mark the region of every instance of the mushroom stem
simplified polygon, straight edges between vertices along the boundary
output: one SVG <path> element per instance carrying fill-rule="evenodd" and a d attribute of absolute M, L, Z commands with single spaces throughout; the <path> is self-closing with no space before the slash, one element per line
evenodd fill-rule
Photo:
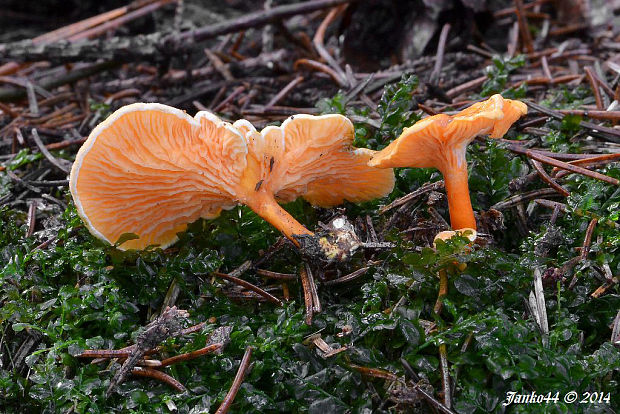
<path fill-rule="evenodd" d="M 297 221 L 285 210 L 278 204 L 271 193 L 260 189 L 253 197 L 249 197 L 246 203 L 252 210 L 279 230 L 299 248 L 299 242 L 292 237 L 294 235 L 312 235 L 314 234 Z"/>
<path fill-rule="evenodd" d="M 466 228 L 476 229 L 476 223 L 471 203 L 468 185 L 468 175 L 466 162 L 463 162 L 456 166 L 453 166 L 446 171 L 442 171 L 444 178 L 449 207 L 451 227 L 455 230 Z"/>

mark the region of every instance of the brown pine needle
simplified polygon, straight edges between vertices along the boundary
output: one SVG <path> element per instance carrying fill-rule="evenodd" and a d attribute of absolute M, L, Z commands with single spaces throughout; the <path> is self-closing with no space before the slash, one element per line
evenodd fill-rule
<path fill-rule="evenodd" d="M 216 414 L 223 414 L 227 413 L 230 408 L 239 389 L 244 379 L 250 364 L 250 360 L 253 348 L 249 345 L 246 349 L 238 370 L 230 389 L 229 390 L 222 403 L 215 413 Z"/>
<path fill-rule="evenodd" d="M 256 293 L 269 301 L 281 306 L 282 304 L 281 300 L 262 289 L 258 287 L 251 283 L 236 277 L 224 273 L 218 272 L 213 272 L 214 275 L 220 278 L 227 280 L 243 287 Z"/>
<path fill-rule="evenodd" d="M 132 376 L 133 375 L 145 377 L 156 379 L 169 385 L 177 390 L 177 391 L 182 393 L 187 391 L 185 387 L 178 381 L 169 375 L 161 371 L 155 369 L 144 367 L 134 367 L 131 372 Z"/>
<path fill-rule="evenodd" d="M 223 347 L 223 343 L 217 343 L 205 347 L 198 350 L 179 355 L 165 359 L 161 361 L 161 366 L 166 366 L 174 364 L 180 362 L 186 361 L 197 358 L 203 355 L 217 351 Z"/>
<path fill-rule="evenodd" d="M 570 196 L 570 192 L 565 189 L 550 177 L 543 168 L 541 163 L 536 160 L 531 160 L 534 167 L 539 175 L 544 181 L 561 194 L 566 197 Z"/>

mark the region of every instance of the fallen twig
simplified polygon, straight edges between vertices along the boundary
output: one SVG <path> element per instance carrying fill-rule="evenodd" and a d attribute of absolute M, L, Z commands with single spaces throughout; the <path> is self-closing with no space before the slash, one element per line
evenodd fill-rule
<path fill-rule="evenodd" d="M 336 279 L 331 280 L 323 282 L 323 285 L 327 286 L 331 286 L 346 283 L 356 279 L 364 274 L 368 271 L 370 267 L 364 267 L 354 271 L 349 274 Z"/>
<path fill-rule="evenodd" d="M 134 368 L 139 360 L 142 359 L 146 352 L 154 348 L 158 344 L 175 332 L 181 329 L 180 326 L 181 320 L 189 316 L 186 311 L 177 309 L 176 307 L 166 309 L 163 314 L 146 326 L 144 330 L 138 336 L 136 340 L 135 348 L 127 358 L 110 383 L 105 396 L 109 396 L 115 387 L 123 382 L 126 377 Z"/>
<path fill-rule="evenodd" d="M 299 276 L 295 274 L 273 272 L 268 270 L 262 269 L 257 269 L 256 272 L 259 275 L 269 278 L 281 280 L 298 280 Z"/>
<path fill-rule="evenodd" d="M 413 370 L 409 364 L 405 359 L 401 358 L 401 363 L 403 366 L 405 373 L 414 381 L 415 381 L 413 385 L 416 392 L 420 394 L 427 402 L 432 407 L 442 413 L 447 414 L 454 414 L 456 413 L 437 400 L 430 394 L 421 388 L 417 383 L 420 380 L 418 375 Z"/>
<path fill-rule="evenodd" d="M 447 353 L 447 349 L 445 343 L 443 343 L 438 346 L 440 361 L 440 367 L 442 378 L 442 385 L 444 397 L 444 404 L 449 410 L 452 406 L 452 390 Z"/>
<path fill-rule="evenodd" d="M 223 279 L 227 280 L 236 284 L 244 287 L 249 290 L 274 303 L 282 307 L 282 301 L 264 290 L 251 283 L 244 280 L 228 274 L 219 272 L 213 272 L 213 275 Z"/>
<path fill-rule="evenodd" d="M 436 191 L 443 188 L 445 184 L 443 180 L 427 184 L 410 193 L 393 201 L 392 203 L 379 209 L 380 213 L 383 214 L 388 211 L 396 207 L 398 207 L 408 203 L 423 194 L 432 191 Z"/>
<path fill-rule="evenodd" d="M 298 3 L 283 5 L 247 14 L 241 17 L 183 32 L 170 34 L 159 32 L 146 35 L 140 35 L 130 38 L 117 37 L 109 38 L 105 42 L 88 40 L 71 43 L 63 42 L 57 42 L 42 44 L 36 44 L 31 40 L 0 44 L 0 59 L 14 59 L 22 61 L 33 61 L 50 60 L 58 62 L 65 62 L 103 59 L 118 62 L 145 60 L 160 60 L 166 56 L 173 56 L 188 52 L 199 42 L 214 38 L 220 35 L 237 32 L 250 28 L 257 28 L 293 16 L 333 7 L 356 0 L 315 0 Z"/>
<path fill-rule="evenodd" d="M 567 197 L 571 194 L 569 192 L 550 177 L 543 168 L 540 162 L 532 158 L 531 162 L 537 172 L 542 179 L 553 188 L 561 194 Z"/>
<path fill-rule="evenodd" d="M 584 128 L 590 130 L 590 134 L 616 143 L 620 143 L 620 131 L 615 129 L 599 125 L 584 121 L 580 121 L 579 125 Z M 523 100 L 531 109 L 545 114 L 557 119 L 563 120 L 565 116 L 558 112 L 542 106 L 528 100 Z"/>
<path fill-rule="evenodd" d="M 185 392 L 186 388 L 178 381 L 169 375 L 161 371 L 152 368 L 144 367 L 133 367 L 131 370 L 131 374 L 133 375 L 151 378 L 153 378 L 168 384 L 179 392 Z"/>
<path fill-rule="evenodd" d="M 68 175 L 71 169 L 65 166 L 58 160 L 52 155 L 42 142 L 35 127 L 32 130 L 32 136 L 37 146 L 41 152 L 50 163 L 58 169 Z"/>
<path fill-rule="evenodd" d="M 216 414 L 226 414 L 230 408 L 239 389 L 244 379 L 248 369 L 250 365 L 250 361 L 253 348 L 249 345 L 246 349 L 240 364 L 239 368 L 231 386 L 228 392 L 223 401 L 215 413 Z"/>
<path fill-rule="evenodd" d="M 305 323 L 311 326 L 314 312 L 313 299 L 311 284 L 305 265 L 302 265 L 300 272 L 300 277 L 302 285 L 306 314 Z"/>
<path fill-rule="evenodd" d="M 607 182 L 614 185 L 620 185 L 620 180 L 609 176 L 580 167 L 576 165 L 567 163 L 550 157 L 537 150 L 526 149 L 520 146 L 512 144 L 508 146 L 508 149 L 516 153 L 528 156 L 529 158 L 575 173 L 581 174 L 585 176 Z"/>
<path fill-rule="evenodd" d="M 162 367 L 189 360 L 197 358 L 203 355 L 217 351 L 223 347 L 223 343 L 218 343 L 209 345 L 198 350 L 183 354 L 168 358 L 161 361 L 161 365 Z"/>

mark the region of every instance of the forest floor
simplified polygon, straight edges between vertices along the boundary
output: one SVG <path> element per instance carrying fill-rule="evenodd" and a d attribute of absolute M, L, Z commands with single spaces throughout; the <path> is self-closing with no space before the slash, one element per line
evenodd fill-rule
<path fill-rule="evenodd" d="M 215 2 L 144 0 L 123 7 L 123 2 L 84 2 L 78 9 L 68 2 L 42 2 L 31 11 L 15 0 L 0 12 L 0 245 L 0 412 L 215 412 L 355 412 L 614 412 L 620 408 L 620 128 L 620 31 L 613 2 L 486 1 L 423 2 L 322 0 L 254 3 L 232 0 Z M 380 150 L 416 121 L 437 113 L 452 114 L 495 93 L 527 103 L 529 112 L 501 139 L 478 138 L 468 149 L 469 185 L 480 236 L 472 247 L 462 237 L 433 247 L 433 237 L 450 226 L 442 175 L 435 169 L 397 169 L 395 190 L 385 199 L 321 210 L 300 199 L 283 207 L 311 230 L 344 215 L 365 245 L 347 261 L 325 265 L 309 259 L 247 207 L 237 207 L 212 220 L 198 220 L 171 248 L 123 252 L 91 236 L 78 216 L 68 188 L 68 172 L 79 148 L 96 125 L 121 106 L 136 102 L 160 102 L 193 113 L 206 109 L 229 121 L 246 118 L 258 128 L 278 124 L 293 114 L 343 113 L 355 123 L 355 146 Z M 157 348 L 143 344 L 155 324 L 174 327 Z M 503 405 L 511 393 L 545 396 L 535 403 Z M 447 295 L 438 300 L 439 273 L 449 275 Z M 134 374 L 117 381 L 122 362 Z"/>

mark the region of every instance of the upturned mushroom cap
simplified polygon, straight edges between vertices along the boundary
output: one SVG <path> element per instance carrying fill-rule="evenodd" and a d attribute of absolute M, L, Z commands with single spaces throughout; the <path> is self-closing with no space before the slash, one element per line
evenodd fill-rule
<path fill-rule="evenodd" d="M 476 225 L 470 200 L 467 180 L 466 147 L 476 136 L 490 134 L 491 138 L 501 138 L 517 119 L 527 113 L 526 105 L 518 101 L 503 99 L 501 95 L 495 94 L 487 100 L 473 105 L 453 116 L 441 114 L 426 118 L 405 129 L 398 139 L 394 141 L 370 160 L 369 165 L 380 168 L 406 167 L 429 168 L 434 167 L 441 171 L 445 180 L 450 210 L 451 224 L 454 229 L 467 228 L 475 229 Z"/>
<path fill-rule="evenodd" d="M 285 203 L 301 196 L 315 205 L 326 207 L 346 201 L 362 201 L 383 196 L 391 192 L 394 182 L 393 170 L 380 171 L 366 165 L 372 154 L 367 150 L 351 148 L 354 128 L 348 119 L 339 115 L 314 116 L 300 115 L 290 118 L 279 127 L 268 127 L 259 134 L 249 122 L 241 120 L 232 125 L 205 111 L 200 112 L 193 118 L 182 111 L 165 105 L 140 103 L 122 107 L 94 129 L 78 153 L 70 175 L 70 189 L 79 214 L 92 234 L 114 244 L 124 232 L 137 234 L 140 238 L 123 242 L 120 249 L 141 248 L 151 245 L 168 246 L 177 240 L 177 233 L 185 230 L 188 224 L 199 218 L 213 218 L 238 204 L 246 204 L 290 238 L 297 234 L 312 234 L 277 204 L 276 199 Z"/>
<path fill-rule="evenodd" d="M 466 237 L 469 241 L 473 243 L 477 237 L 477 230 L 470 228 L 463 228 L 458 230 L 451 230 L 439 232 L 435 237 L 433 243 L 433 247 L 435 247 L 438 240 L 444 241 L 444 242 L 450 239 L 455 236 L 461 236 Z"/>

